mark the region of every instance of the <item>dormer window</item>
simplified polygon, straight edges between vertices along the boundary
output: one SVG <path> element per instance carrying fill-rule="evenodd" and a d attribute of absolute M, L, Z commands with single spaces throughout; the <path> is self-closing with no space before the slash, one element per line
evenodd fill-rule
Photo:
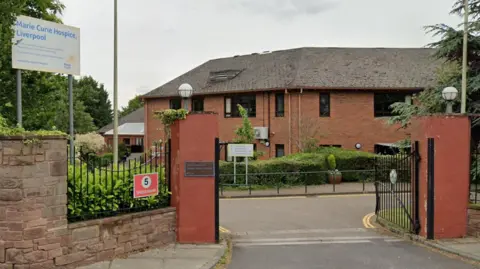
<path fill-rule="evenodd" d="M 211 83 L 220 82 L 230 80 L 234 78 L 240 74 L 243 70 L 238 70 L 228 69 L 230 70 L 214 71 L 210 72 L 208 81 Z"/>

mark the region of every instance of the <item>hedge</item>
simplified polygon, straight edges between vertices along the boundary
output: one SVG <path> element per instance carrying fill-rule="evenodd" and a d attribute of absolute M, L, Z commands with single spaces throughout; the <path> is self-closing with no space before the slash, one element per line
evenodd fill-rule
<path fill-rule="evenodd" d="M 299 153 L 275 159 L 250 161 L 248 166 L 249 180 L 249 184 L 274 186 L 285 185 L 314 185 L 325 184 L 328 180 L 328 173 L 329 169 L 327 159 L 330 154 L 334 155 L 336 160 L 337 168 L 342 174 L 342 182 L 373 182 L 376 176 L 377 180 L 388 181 L 391 169 L 397 169 L 398 181 L 406 180 L 410 180 L 410 167 L 407 163 L 407 161 L 399 162 L 408 156 L 404 155 L 396 156 L 382 156 L 370 153 L 353 150 L 349 150 L 333 148 L 320 148 L 316 151 L 312 153 Z M 233 184 L 234 180 L 234 175 L 233 162 L 220 162 L 220 179 L 223 184 Z M 236 171 L 237 175 L 237 184 L 245 184 L 245 163 L 237 163 Z"/>
<path fill-rule="evenodd" d="M 80 165 L 69 165 L 68 170 L 68 218 L 73 221 L 104 216 L 114 215 L 123 211 L 161 207 L 168 206 L 169 193 L 165 181 L 165 169 L 161 167 L 156 168 L 151 166 L 132 162 L 130 169 L 122 166 L 118 167 L 99 168 L 87 167 L 87 162 Z M 158 171 L 159 179 L 159 195 L 153 197 L 138 199 L 133 199 L 133 175 L 145 173 L 147 171 Z"/>

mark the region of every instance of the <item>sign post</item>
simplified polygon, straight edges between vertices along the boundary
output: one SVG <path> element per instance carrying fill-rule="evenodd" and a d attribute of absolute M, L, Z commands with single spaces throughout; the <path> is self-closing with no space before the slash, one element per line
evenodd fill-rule
<path fill-rule="evenodd" d="M 248 158 L 254 156 L 254 149 L 253 144 L 228 144 L 228 154 L 233 157 L 234 157 L 234 184 L 236 184 L 236 157 L 245 157 L 245 184 L 248 185 Z"/>
<path fill-rule="evenodd" d="M 135 199 L 138 198 L 142 198 L 159 195 L 158 194 L 158 187 L 159 183 L 158 178 L 158 174 L 156 173 L 151 173 L 147 174 L 140 174 L 134 175 L 134 190 L 133 195 Z"/>
<path fill-rule="evenodd" d="M 68 74 L 69 103 L 70 133 L 70 157 L 74 159 L 74 144 L 73 111 L 73 75 L 80 75 L 80 29 L 75 27 L 65 25 L 21 15 L 17 17 L 14 27 L 14 36 L 12 40 L 12 68 L 17 70 L 17 123 L 22 126 L 22 70 L 27 70 L 56 73 Z"/>

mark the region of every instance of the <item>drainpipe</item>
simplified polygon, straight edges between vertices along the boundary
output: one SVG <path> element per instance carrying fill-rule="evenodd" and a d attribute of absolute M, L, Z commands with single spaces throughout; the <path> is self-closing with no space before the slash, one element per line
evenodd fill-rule
<path fill-rule="evenodd" d="M 268 110 L 267 114 L 268 118 L 268 141 L 270 142 L 270 146 L 268 147 L 269 157 L 270 159 L 271 157 L 271 148 L 272 146 L 270 138 L 271 128 L 271 116 L 270 99 L 270 92 L 267 93 L 268 105 Z"/>
<path fill-rule="evenodd" d="M 292 133 L 291 116 L 291 96 L 287 89 L 285 89 L 285 93 L 288 95 L 289 103 L 289 120 L 288 118 L 289 126 L 289 154 L 292 154 Z"/>
<path fill-rule="evenodd" d="M 300 89 L 300 91 L 298 97 L 298 136 L 299 146 L 302 147 L 303 147 L 303 141 L 301 139 L 301 127 L 302 129 L 301 120 L 301 97 L 303 93 L 303 89 Z"/>

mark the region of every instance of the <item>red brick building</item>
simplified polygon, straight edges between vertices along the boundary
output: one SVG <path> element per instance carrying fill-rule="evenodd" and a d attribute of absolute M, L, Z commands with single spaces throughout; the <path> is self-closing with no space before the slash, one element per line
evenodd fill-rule
<path fill-rule="evenodd" d="M 127 115 L 119 119 L 118 126 L 118 144 L 125 144 L 132 152 L 136 152 L 141 153 L 144 151 L 144 113 L 144 108 L 142 107 Z M 111 123 L 98 130 L 98 133 L 103 136 L 108 147 L 113 147 L 113 123 Z"/>
<path fill-rule="evenodd" d="M 189 102 L 191 111 L 213 111 L 218 113 L 220 128 L 220 140 L 231 141 L 234 137 L 234 131 L 241 123 L 237 107 L 238 103 L 247 109 L 253 126 L 257 128 L 258 136 L 256 148 L 266 153 L 265 158 L 298 152 L 309 138 L 315 138 L 319 145 L 328 145 L 354 149 L 357 144 L 361 146 L 361 150 L 373 152 L 376 145 L 393 143 L 406 138 L 407 134 L 405 130 L 399 130 L 399 126 L 390 126 L 386 123 L 391 113 L 390 105 L 395 102 L 411 101 L 411 95 L 433 85 L 437 63 L 433 58 L 434 49 L 414 48 L 301 48 L 211 60 L 161 86 L 145 95 L 145 145 L 151 145 L 155 140 L 164 139 L 164 131 L 160 121 L 154 118 L 154 112 L 170 108 L 183 108 L 177 89 L 183 83 L 189 83 L 194 87 L 194 94 Z M 265 146 L 266 141 L 271 145 Z"/>

